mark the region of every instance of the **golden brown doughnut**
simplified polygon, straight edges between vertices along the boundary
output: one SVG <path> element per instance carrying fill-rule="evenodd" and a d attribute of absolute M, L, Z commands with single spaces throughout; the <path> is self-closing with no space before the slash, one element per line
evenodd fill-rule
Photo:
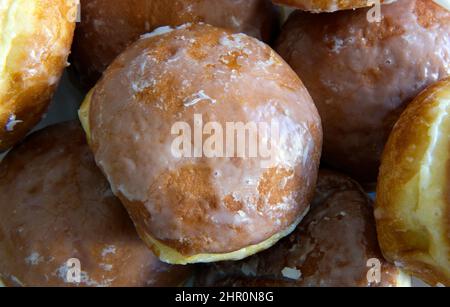
<path fill-rule="evenodd" d="M 138 39 L 142 34 L 150 32 L 161 26 L 177 26 L 189 22 L 204 22 L 220 27 L 229 28 L 236 32 L 242 32 L 266 41 L 271 40 L 279 25 L 277 13 L 273 4 L 268 0 L 150 0 L 81 0 L 81 22 L 77 26 L 74 42 L 72 61 L 80 76 L 82 84 L 92 87 L 109 64 L 131 43 Z"/>
<path fill-rule="evenodd" d="M 298 74 L 305 84 L 318 108 L 322 118 L 324 130 L 324 161 L 333 167 L 342 170 L 365 183 L 375 182 L 382 151 L 393 125 L 409 102 L 428 85 L 450 74 L 450 12 L 439 6 L 430 0 L 400 0 L 393 3 L 382 6 L 382 22 L 367 22 L 367 9 L 339 12 L 331 14 L 310 14 L 298 11 L 292 14 L 283 29 L 277 45 L 277 50 Z"/>
<path fill-rule="evenodd" d="M 273 2 L 279 4 L 297 8 L 299 9 L 316 13 L 325 12 L 334 12 L 340 10 L 346 10 L 372 6 L 369 0 L 273 0 Z M 380 0 L 380 4 L 386 3 L 390 3 L 396 0 Z"/>
<path fill-rule="evenodd" d="M 80 111 L 80 117 L 84 125 L 97 162 L 109 180 L 114 192 L 127 208 L 142 238 L 165 262 L 178 263 L 207 262 L 242 258 L 267 248 L 292 231 L 307 211 L 315 184 L 320 156 L 322 131 L 318 113 L 307 91 L 298 77 L 282 59 L 267 45 L 244 34 L 236 34 L 204 24 L 190 24 L 174 29 L 160 29 L 136 42 L 116 59 L 87 98 Z M 175 138 L 172 132 L 175 123 L 182 122 L 192 129 L 202 122 L 204 127 L 214 122 L 222 128 L 225 139 L 227 123 L 241 123 L 247 125 L 254 123 L 279 124 L 279 133 L 273 139 L 266 130 L 257 130 L 254 136 L 271 141 L 271 162 L 259 153 L 254 157 L 239 155 L 237 149 L 220 142 L 231 154 L 210 158 L 203 152 L 195 158 L 184 155 L 178 159 L 171 149 Z M 236 135 L 233 130 L 227 137 L 235 139 Z"/>
<path fill-rule="evenodd" d="M 320 171 L 315 197 L 311 205 L 311 210 L 294 233 L 281 241 L 271 249 L 239 262 L 225 262 L 206 265 L 198 269 L 198 275 L 195 282 L 197 286 L 249 286 L 253 287 L 304 286 L 338 287 L 349 286 L 409 286 L 411 281 L 409 277 L 383 259 L 378 246 L 372 211 L 372 203 L 358 184 L 347 177 L 330 171 Z M 379 259 L 381 266 L 380 283 L 369 283 L 367 276 L 371 267 L 367 267 L 368 259 Z"/>
<path fill-rule="evenodd" d="M 52 126 L 34 134 L 6 156 L 0 165 L 0 277 L 7 286 L 73 286 L 78 284 L 66 283 L 67 261 L 71 258 L 79 258 L 81 266 L 81 286 L 179 286 L 190 275 L 190 268 L 171 266 L 160 262 L 139 238 L 124 208 L 113 195 L 106 181 L 96 166 L 89 148 L 86 144 L 83 131 L 78 123 L 72 122 Z"/>
<path fill-rule="evenodd" d="M 408 107 L 395 126 L 384 151 L 377 190 L 376 210 L 375 214 L 381 248 L 387 259 L 403 267 L 408 271 L 432 285 L 442 284 L 450 287 L 450 143 L 450 80 L 448 78 L 431 86 L 417 97 Z"/>
<path fill-rule="evenodd" d="M 23 0 L 3 0 L 0 7 L 0 132 L 0 151 L 4 151 L 22 139 L 41 119 L 47 108 L 63 70 L 66 66 L 75 26 L 76 0 Z"/>

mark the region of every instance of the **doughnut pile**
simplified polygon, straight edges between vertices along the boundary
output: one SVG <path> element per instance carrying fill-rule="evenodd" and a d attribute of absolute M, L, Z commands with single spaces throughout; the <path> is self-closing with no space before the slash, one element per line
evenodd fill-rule
<path fill-rule="evenodd" d="M 448 37 L 450 30 L 450 12 L 436 4 L 431 0 L 399 0 L 391 4 L 382 6 L 382 22 L 367 22 L 367 9 L 339 12 L 331 14 L 314 14 L 298 11 L 294 12 L 284 26 L 277 43 L 276 49 L 298 74 L 307 88 L 319 110 L 324 128 L 324 146 L 323 159 L 328 165 L 347 173 L 364 183 L 370 184 L 376 181 L 382 151 L 392 128 L 401 113 L 414 97 L 429 85 L 450 74 L 450 41 Z"/>
<path fill-rule="evenodd" d="M 408 287 L 416 284 L 412 276 L 432 286 L 450 286 L 450 3 L 445 0 L 396 0 L 374 1 L 350 0 L 63 0 L 4 0 L 0 7 L 0 286 L 117 287 Z M 46 120 L 46 113 L 66 66 L 66 73 Z M 72 111 L 68 101 L 58 101 L 61 95 L 80 102 Z M 54 113 L 61 110 L 72 120 L 65 122 Z"/>

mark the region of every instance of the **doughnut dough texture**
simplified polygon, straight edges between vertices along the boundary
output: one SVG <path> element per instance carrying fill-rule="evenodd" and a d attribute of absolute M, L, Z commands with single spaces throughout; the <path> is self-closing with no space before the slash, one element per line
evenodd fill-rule
<path fill-rule="evenodd" d="M 297 8 L 301 10 L 308 11 L 316 13 L 327 12 L 334 12 L 340 10 L 346 10 L 360 8 L 370 6 L 368 0 L 273 0 L 273 2 L 278 4 L 285 5 L 292 7 Z M 380 3 L 390 3 L 396 0 L 381 0 Z"/>
<path fill-rule="evenodd" d="M 67 64 L 67 58 L 70 51 L 75 24 L 76 0 L 2 0 L 0 6 L 0 152 L 7 149 L 22 139 L 41 119 L 47 108 L 63 70 Z"/>
<path fill-rule="evenodd" d="M 400 265 L 413 274 L 432 285 L 442 284 L 450 287 L 450 118 L 450 80 L 448 78 L 430 87 L 416 98 L 401 116 L 392 133 L 384 151 L 377 190 L 376 214 L 377 226 L 381 248 L 387 259 Z"/>
<path fill-rule="evenodd" d="M 170 266 L 159 261 L 139 238 L 125 209 L 112 193 L 106 181 L 97 167 L 86 143 L 83 131 L 77 122 L 56 125 L 34 134 L 10 153 L 0 164 L 0 278 L 6 286 L 76 286 L 66 282 L 67 267 L 66 262 L 71 258 L 79 258 L 81 265 L 81 282 L 79 286 L 178 286 L 189 276 L 190 268 Z"/>
<path fill-rule="evenodd" d="M 130 44 L 139 38 L 142 34 L 150 32 L 161 26 L 177 26 L 189 22 L 204 22 L 215 26 L 227 28 L 237 32 L 243 32 L 262 40 L 269 41 L 278 29 L 278 17 L 274 5 L 268 0 L 131 0 L 81 0 L 81 23 L 77 24 L 73 52 L 73 63 L 80 76 L 82 83 L 90 88 L 94 85 L 108 65 Z"/>
<path fill-rule="evenodd" d="M 318 108 L 322 118 L 324 130 L 324 161 L 331 166 L 347 173 L 365 183 L 370 183 L 375 181 L 383 148 L 393 126 L 403 110 L 414 97 L 427 86 L 449 75 L 450 71 L 450 12 L 429 0 L 399 0 L 392 4 L 384 5 L 382 9 L 383 18 L 381 23 L 369 23 L 366 18 L 367 9 L 339 12 L 331 14 L 311 14 L 300 12 L 293 13 L 284 27 L 276 49 L 298 74 L 305 84 Z"/>
<path fill-rule="evenodd" d="M 383 260 L 378 246 L 372 211 L 372 204 L 358 184 L 347 177 L 330 171 L 320 171 L 315 197 L 311 206 L 311 210 L 294 233 L 281 241 L 271 249 L 242 261 L 217 263 L 198 268 L 197 286 L 254 286 L 258 287 L 297 286 L 301 287 L 308 286 L 325 287 L 408 286 L 412 280 L 392 265 Z M 381 278 L 380 283 L 368 283 L 367 274 L 370 268 L 366 265 L 370 258 L 377 258 L 381 263 Z"/>
<path fill-rule="evenodd" d="M 318 113 L 307 91 L 298 77 L 282 59 L 267 45 L 244 34 L 236 34 L 204 24 L 184 25 L 174 30 L 158 31 L 139 40 L 116 59 L 87 98 L 80 112 L 97 163 L 108 178 L 115 193 L 126 207 L 133 219 L 141 236 L 163 260 L 172 263 L 208 262 L 229 259 L 239 259 L 267 248 L 292 231 L 307 211 L 315 184 L 320 156 L 322 132 Z M 180 132 L 173 133 L 173 125 L 182 122 L 192 129 L 192 144 L 195 127 L 205 128 L 210 123 L 216 123 L 224 132 L 217 144 L 222 144 L 224 151 L 211 158 L 201 149 L 210 133 L 205 135 L 202 143 L 196 142 L 201 154 L 195 158 L 192 150 L 178 159 L 171 149 Z M 266 127 L 255 132 L 253 139 L 258 138 L 262 144 L 271 143 L 271 159 L 264 157 L 260 150 L 254 158 L 249 156 L 250 143 L 239 141 L 228 145 L 222 139 L 237 139 L 236 131 L 226 132 L 227 123 L 265 123 Z M 278 133 L 272 134 L 267 128 L 274 122 L 279 125 Z M 245 147 L 246 159 L 239 155 L 236 143 Z"/>

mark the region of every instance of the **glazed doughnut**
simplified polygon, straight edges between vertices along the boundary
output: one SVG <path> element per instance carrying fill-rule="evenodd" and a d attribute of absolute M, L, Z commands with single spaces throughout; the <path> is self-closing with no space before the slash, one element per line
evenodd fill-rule
<path fill-rule="evenodd" d="M 279 4 L 297 8 L 299 9 L 316 13 L 325 12 L 334 12 L 340 10 L 346 10 L 372 6 L 368 0 L 273 0 L 273 2 Z M 381 0 L 380 3 L 390 3 L 396 0 Z"/>
<path fill-rule="evenodd" d="M 292 231 L 307 211 L 315 184 L 320 157 L 322 132 L 319 115 L 306 89 L 298 77 L 282 59 L 267 45 L 244 34 L 237 34 L 204 24 L 188 24 L 175 29 L 163 28 L 145 36 L 130 47 L 116 59 L 86 99 L 80 111 L 80 115 L 97 162 L 107 177 L 114 191 L 128 210 L 142 238 L 163 261 L 178 264 L 236 259 L 240 259 L 267 248 Z M 257 138 L 260 145 L 270 143 L 270 157 L 259 151 L 251 156 L 249 152 L 257 148 L 250 143 Z M 181 123 L 192 131 L 182 131 L 188 140 L 181 146 L 174 141 L 179 135 L 177 126 Z M 216 139 L 213 152 L 206 152 L 208 134 Z M 205 133 L 204 142 L 193 136 L 199 129 Z M 239 134 L 237 125 L 249 129 Z M 183 154 L 176 152 L 182 146 Z"/>
<path fill-rule="evenodd" d="M 293 13 L 284 27 L 276 49 L 298 74 L 305 84 L 318 108 L 323 121 L 324 135 L 324 162 L 333 167 L 344 171 L 364 183 L 375 182 L 384 145 L 394 124 L 408 103 L 427 86 L 449 75 L 450 71 L 450 12 L 436 4 L 431 0 L 401 0 L 382 6 L 382 22 L 367 22 L 367 8 L 330 14 L 310 14 L 298 11 Z"/>
<path fill-rule="evenodd" d="M 442 284 L 450 287 L 450 200 L 449 196 L 450 178 L 450 115 L 450 79 L 446 79 L 431 86 L 417 97 L 408 107 L 395 126 L 384 151 L 377 188 L 376 217 L 379 239 L 382 250 L 387 259 L 403 267 L 408 271 L 432 285 Z"/>
<path fill-rule="evenodd" d="M 8 286 L 172 286 L 181 285 L 191 272 L 189 267 L 170 266 L 159 261 L 139 238 L 127 213 L 119 201 L 113 195 L 106 181 L 97 167 L 86 143 L 83 131 L 78 123 L 72 122 L 57 125 L 35 133 L 10 152 L 0 165 L 0 279 Z M 80 262 L 80 284 L 68 283 L 66 277 L 68 270 L 67 261 L 72 258 L 77 258 Z"/>
<path fill-rule="evenodd" d="M 0 27 L 1 31 L 0 46 L 0 151 L 4 151 L 19 141 L 40 121 L 48 106 L 56 86 L 67 63 L 67 58 L 70 51 L 75 24 L 76 0 L 23 0 L 4 0 L 0 7 Z"/>
<path fill-rule="evenodd" d="M 342 286 L 409 286 L 411 282 L 410 278 L 392 265 L 383 260 L 378 246 L 372 212 L 372 206 L 371 202 L 357 183 L 345 176 L 329 171 L 320 171 L 316 193 L 311 205 L 311 210 L 294 233 L 281 241 L 271 249 L 239 262 L 225 262 L 205 265 L 199 268 L 195 283 L 199 286 L 275 287 L 282 286 L 318 286 L 323 287 Z M 367 265 L 368 261 L 374 258 L 379 259 L 381 266 L 379 283 L 369 281 L 367 276 L 370 269 Z"/>
<path fill-rule="evenodd" d="M 236 32 L 242 32 L 266 41 L 271 40 L 279 26 L 278 16 L 274 6 L 269 0 L 165 0 L 135 0 L 131 1 L 115 0 L 81 0 L 81 23 L 77 24 L 77 28 L 74 41 L 72 61 L 81 80 L 82 86 L 92 87 L 109 64 L 131 43 L 138 39 L 142 34 L 150 32 L 161 26 L 177 26 L 189 22 L 203 22 L 217 26 L 231 29 Z"/>

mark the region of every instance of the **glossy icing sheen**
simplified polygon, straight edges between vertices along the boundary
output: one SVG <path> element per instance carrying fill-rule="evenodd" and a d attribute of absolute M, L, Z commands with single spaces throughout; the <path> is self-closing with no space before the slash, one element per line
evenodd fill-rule
<path fill-rule="evenodd" d="M 358 184 L 346 177 L 329 171 L 322 171 L 319 176 L 318 186 L 310 211 L 295 232 L 281 241 L 271 249 L 239 262 L 225 262 L 213 264 L 200 268 L 196 284 L 200 286 L 322 286 L 326 287 L 337 286 L 394 286 L 401 285 L 405 286 L 410 283 L 410 279 L 402 274 L 398 269 L 384 261 L 379 250 L 376 235 L 372 213 L 371 203 Z M 371 257 L 379 260 L 381 264 L 381 282 L 377 284 L 368 282 L 367 273 L 370 268 L 366 264 Z"/>
<path fill-rule="evenodd" d="M 81 74 L 82 81 L 93 86 L 102 73 L 118 54 L 142 35 L 162 26 L 177 26 L 189 22 L 204 22 L 216 26 L 230 29 L 238 33 L 242 32 L 268 42 L 278 29 L 278 17 L 274 5 L 268 0 L 131 0 L 81 0 L 81 21 L 77 26 L 73 49 L 73 59 L 75 67 Z"/>
<path fill-rule="evenodd" d="M 382 6 L 382 22 L 368 23 L 366 14 L 368 9 L 316 15 L 299 12 L 293 13 L 285 26 L 277 45 L 277 51 L 293 68 L 304 82 L 318 108 L 322 118 L 324 129 L 324 160 L 333 166 L 350 173 L 362 180 L 370 182 L 375 181 L 383 148 L 392 127 L 403 110 L 418 93 L 430 84 L 450 74 L 450 13 L 430 0 L 401 0 L 394 3 Z"/>
<path fill-rule="evenodd" d="M 70 258 L 79 258 L 81 266 L 81 286 L 178 286 L 185 280 L 190 272 L 190 268 L 170 266 L 160 262 L 139 238 L 127 213 L 109 188 L 108 184 L 95 164 L 94 160 L 79 124 L 74 122 L 61 124 L 48 128 L 31 136 L 21 145 L 9 153 L 0 165 L 0 279 L 8 286 L 74 286 L 66 281 L 67 268 L 66 263 Z"/>
<path fill-rule="evenodd" d="M 165 34 L 147 36 L 133 45 L 112 64 L 92 93 L 89 111 L 90 136 L 97 163 L 109 179 L 114 191 L 126 206 L 143 237 L 149 235 L 185 255 L 229 253 L 259 243 L 288 228 L 306 211 L 315 182 L 321 147 L 321 124 L 316 110 L 308 93 L 296 75 L 273 50 L 264 44 L 243 34 L 234 34 L 203 24 L 185 26 L 172 31 L 166 28 Z M 261 168 L 261 158 L 175 158 L 170 150 L 174 138 L 170 129 L 175 122 L 185 121 L 193 127 L 194 114 L 202 114 L 204 122 L 216 121 L 224 127 L 226 122 L 271 122 L 272 118 L 280 123 L 280 142 L 274 140 L 274 162 L 267 169 Z M 261 136 L 269 137 L 266 131 L 260 131 Z"/>

